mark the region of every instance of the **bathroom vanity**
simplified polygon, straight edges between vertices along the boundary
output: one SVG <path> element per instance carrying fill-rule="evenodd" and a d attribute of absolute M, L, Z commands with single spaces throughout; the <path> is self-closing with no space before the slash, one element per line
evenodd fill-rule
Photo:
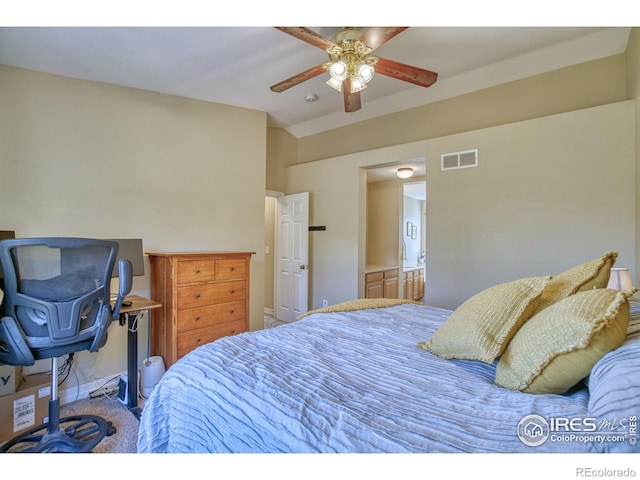
<path fill-rule="evenodd" d="M 400 296 L 399 281 L 400 283 L 400 268 L 387 266 L 373 265 L 367 265 L 365 273 L 365 298 L 403 298 L 413 300 L 421 300 L 424 295 L 425 285 L 424 266 L 404 266 L 402 277 L 402 296 Z"/>

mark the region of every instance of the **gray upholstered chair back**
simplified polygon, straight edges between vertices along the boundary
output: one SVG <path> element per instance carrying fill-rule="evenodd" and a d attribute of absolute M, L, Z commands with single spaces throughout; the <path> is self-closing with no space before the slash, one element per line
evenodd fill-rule
<path fill-rule="evenodd" d="M 4 298 L 1 311 L 0 336 L 0 362 L 17 365 L 29 365 L 42 358 L 51 358 L 82 350 L 96 351 L 106 343 L 107 329 L 114 317 L 110 302 L 110 282 L 118 250 L 118 243 L 113 241 L 81 238 L 26 238 L 0 241 L 0 261 L 4 275 Z"/>

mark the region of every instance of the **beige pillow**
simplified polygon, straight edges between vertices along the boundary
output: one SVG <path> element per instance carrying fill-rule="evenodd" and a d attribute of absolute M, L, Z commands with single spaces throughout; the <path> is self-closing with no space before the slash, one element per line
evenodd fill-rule
<path fill-rule="evenodd" d="M 514 336 L 501 357 L 496 369 L 495 384 L 505 388 L 532 393 L 564 393 L 589 374 L 595 363 L 607 353 L 617 348 L 624 342 L 629 318 L 629 305 L 627 298 L 633 293 L 607 289 L 597 289 L 577 293 L 557 302 L 527 321 Z"/>
<path fill-rule="evenodd" d="M 608 284 L 611 269 L 619 253 L 615 251 L 608 251 L 600 258 L 589 261 L 574 267 L 552 278 L 548 285 L 544 290 L 539 304 L 533 314 L 534 315 L 556 302 L 580 291 L 590 290 L 594 288 L 606 288 Z"/>
<path fill-rule="evenodd" d="M 427 342 L 419 342 L 418 346 L 442 358 L 448 359 L 452 358 L 478 360 L 491 364 L 502 352 L 515 333 L 529 317 L 534 309 L 544 288 L 550 280 L 550 276 L 526 278 L 494 286 L 473 296 L 452 313 L 446 321 Z"/>

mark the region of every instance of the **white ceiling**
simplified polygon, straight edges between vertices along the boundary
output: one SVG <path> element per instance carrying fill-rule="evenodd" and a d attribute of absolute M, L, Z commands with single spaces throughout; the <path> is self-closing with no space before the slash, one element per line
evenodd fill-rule
<path fill-rule="evenodd" d="M 375 51 L 375 55 L 438 72 L 438 81 L 427 89 L 377 74 L 362 94 L 362 110 L 345 114 L 341 94 L 326 86 L 324 74 L 281 93 L 270 92 L 271 85 L 328 60 L 327 54 L 319 49 L 270 27 L 2 27 L 0 31 L 0 63 L 55 74 L 131 87 L 253 109 L 267 112 L 269 125 L 282 127 L 298 138 L 368 119 L 571 65 L 624 52 L 630 31 L 627 27 L 411 27 Z M 328 37 L 341 29 L 333 27 L 309 27 Z M 305 102 L 305 95 L 316 93 L 319 99 L 312 103 Z"/>

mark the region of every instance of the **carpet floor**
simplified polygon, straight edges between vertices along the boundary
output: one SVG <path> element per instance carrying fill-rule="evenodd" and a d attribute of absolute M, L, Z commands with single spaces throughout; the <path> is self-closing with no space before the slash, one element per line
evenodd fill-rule
<path fill-rule="evenodd" d="M 118 400 L 115 392 L 108 396 L 106 395 L 92 399 L 83 399 L 65 405 L 61 407 L 60 417 L 86 414 L 97 415 L 111 422 L 116 429 L 116 433 L 103 439 L 94 449 L 94 453 L 136 453 L 136 449 L 139 421 L 127 408 L 127 407 Z"/>
<path fill-rule="evenodd" d="M 116 429 L 116 433 L 109 437 L 105 437 L 94 449 L 94 453 L 137 453 L 137 440 L 139 421 L 117 398 L 116 392 L 93 399 L 83 399 L 61 406 L 60 417 L 75 415 L 91 414 L 100 416 L 112 422 Z M 285 323 L 265 315 L 265 328 L 272 328 Z"/>

